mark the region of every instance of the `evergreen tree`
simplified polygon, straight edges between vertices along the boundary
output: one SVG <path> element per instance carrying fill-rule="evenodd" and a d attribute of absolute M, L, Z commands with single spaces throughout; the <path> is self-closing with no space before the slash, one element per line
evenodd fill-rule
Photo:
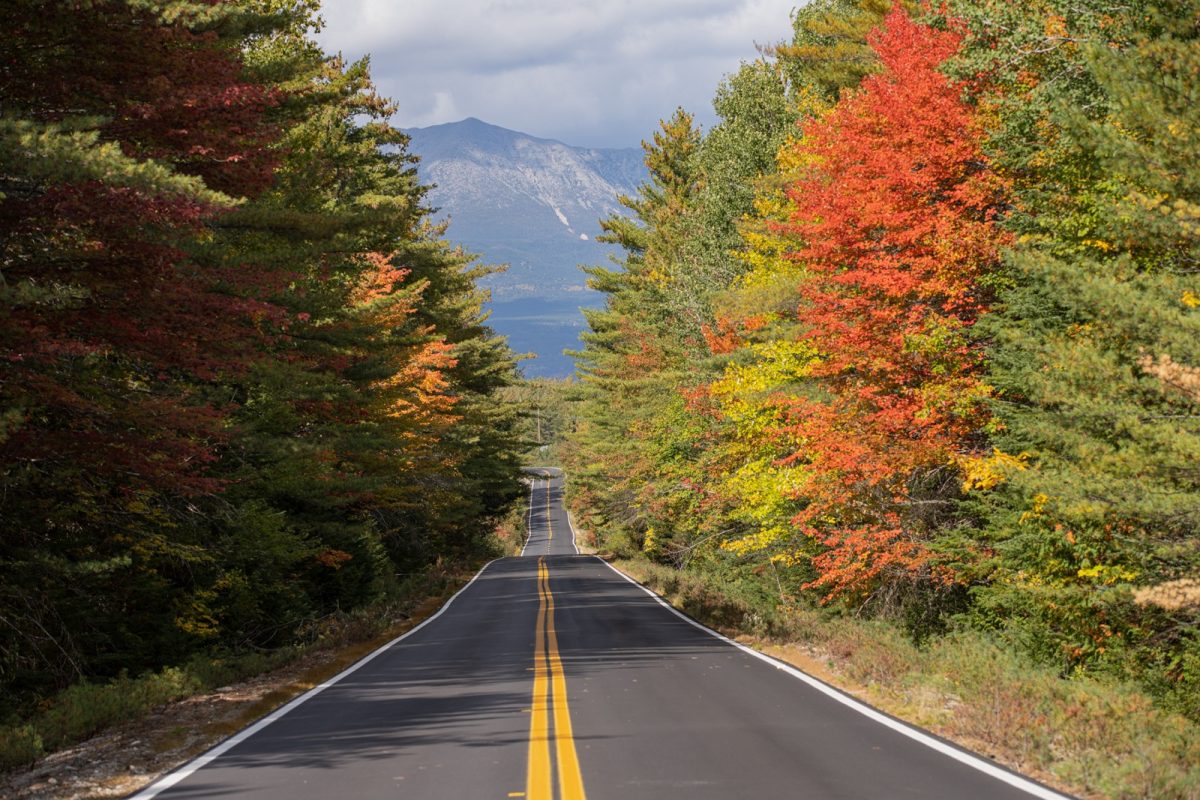
<path fill-rule="evenodd" d="M 79 679 L 176 664 L 202 648 L 271 647 L 289 643 L 305 623 L 385 597 L 403 573 L 419 572 L 442 559 L 465 560 L 479 554 L 494 523 L 521 493 L 517 409 L 497 395 L 517 379 L 512 353 L 484 324 L 483 294 L 474 283 L 485 271 L 430 223 L 405 136 L 385 121 L 395 109 L 373 88 L 366 60 L 349 65 L 324 55 L 309 37 L 316 22 L 314 4 L 148 2 L 40 3 L 18 1 L 0 11 L 4 114 L 0 119 L 0 403 L 0 685 L 9 704 Z"/>
<path fill-rule="evenodd" d="M 1193 612 L 1165 608 L 1154 599 L 1197 570 L 1195 539 L 1198 487 L 1192 469 L 1200 445 L 1194 423 L 1197 398 L 1189 387 L 1198 362 L 1194 270 L 1196 262 L 1197 148 L 1197 5 L 1154 1 L 1117 17 L 1103 7 L 1062 9 L 1043 30 L 1068 45 L 1035 76 L 1071 75 L 1065 85 L 1031 89 L 1036 105 L 1015 117 L 1018 132 L 1029 132 L 1035 112 L 1045 144 L 1040 152 L 1005 127 L 995 145 L 1014 165 L 1021 207 L 1010 223 L 1022 236 L 1009 255 L 1002 310 L 987 322 L 993 380 L 1000 391 L 996 443 L 1022 460 L 1004 471 L 1005 482 L 983 498 L 983 536 L 996 549 L 990 585 L 978 593 L 990 623 L 1007 628 L 1043 657 L 1068 665 L 1107 663 L 1152 675 L 1194 715 L 1197 651 Z M 1133 603 L 1137 586 L 1144 605 Z M 1073 102 L 1083 92 L 1091 102 Z"/>

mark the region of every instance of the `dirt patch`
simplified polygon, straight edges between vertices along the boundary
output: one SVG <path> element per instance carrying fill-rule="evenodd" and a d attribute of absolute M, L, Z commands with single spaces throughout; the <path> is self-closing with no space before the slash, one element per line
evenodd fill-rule
<path fill-rule="evenodd" d="M 72 747 L 47 756 L 27 770 L 6 776 L 3 797 L 49 799 L 122 797 L 152 782 L 162 775 L 212 746 L 242 726 L 245 713 L 276 692 L 300 689 L 298 681 L 302 674 L 315 667 L 332 663 L 334 655 L 327 653 L 310 657 L 275 672 L 209 693 L 169 704 L 144 719 L 118 727 Z"/>

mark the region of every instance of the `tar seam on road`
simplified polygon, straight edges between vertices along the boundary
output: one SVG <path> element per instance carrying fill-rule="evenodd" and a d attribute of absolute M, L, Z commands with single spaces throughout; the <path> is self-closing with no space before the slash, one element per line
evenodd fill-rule
<path fill-rule="evenodd" d="M 891 717 L 853 698 L 832 686 L 788 664 L 733 640 L 693 619 L 672 606 L 655 593 L 598 556 L 592 556 L 621 577 L 648 595 L 669 612 L 702 631 L 800 680 L 825 695 L 876 722 L 940 753 L 1042 800 L 1075 800 L 1071 796 L 1063 794 L 939 739 L 930 734 Z M 576 535 L 568 515 L 573 541 Z"/>
<path fill-rule="evenodd" d="M 333 677 L 310 690 L 177 769 L 169 773 L 141 791 L 131 796 L 126 800 L 149 800 L 188 777 L 226 752 L 356 671 L 401 641 L 413 635 L 437 619 L 494 563 L 501 559 L 495 559 L 484 566 L 435 613 L 410 630 L 381 646 Z"/>

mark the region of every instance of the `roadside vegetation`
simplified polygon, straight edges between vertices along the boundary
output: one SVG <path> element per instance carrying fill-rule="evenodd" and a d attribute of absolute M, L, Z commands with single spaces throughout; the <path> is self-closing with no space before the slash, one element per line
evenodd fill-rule
<path fill-rule="evenodd" d="M 411 578 L 388 599 L 347 612 L 335 612 L 303 628 L 287 646 L 260 652 L 197 653 L 184 663 L 132 676 L 123 671 L 116 678 L 80 682 L 42 700 L 33 712 L 0 728 L 0 772 L 27 766 L 43 756 L 78 743 L 112 727 L 134 722 L 176 701 L 214 691 L 300 663 L 309 662 L 319 653 L 319 678 L 328 677 L 420 621 L 469 579 L 478 563 L 457 571 L 434 568 Z M 246 725 L 312 686 L 301 685 L 270 693 L 264 705 L 254 707 L 241 724 Z"/>
<path fill-rule="evenodd" d="M 487 272 L 432 225 L 405 135 L 388 123 L 393 105 L 374 90 L 367 60 L 354 63 L 321 52 L 311 35 L 319 23 L 317 2 L 148 0 L 83 3 L 13 0 L 0 9 L 0 682 L 0 768 L 9 768 L 171 699 L 267 669 L 330 637 L 358 640 L 492 549 L 495 526 L 522 497 L 520 411 L 500 394 L 518 381 L 513 353 L 487 326 L 477 278 Z"/>
<path fill-rule="evenodd" d="M 955 0 L 944 5 L 866 0 L 817 0 L 795 11 L 790 36 L 724 80 L 713 100 L 720 121 L 706 132 L 681 108 L 644 144 L 651 180 L 604 226 L 626 254 L 620 263 L 589 270 L 607 305 L 589 314 L 579 381 L 569 389 L 571 428 L 559 448 L 575 516 L 605 551 L 640 560 L 655 580 L 717 598 L 704 617 L 749 632 L 800 638 L 852 654 L 847 670 L 866 669 L 885 695 L 915 682 L 976 708 L 994 689 L 994 708 L 1013 720 L 948 722 L 1010 730 L 1017 757 L 1096 793 L 1115 796 L 1196 797 L 1196 724 L 1200 722 L 1200 382 L 1200 226 L 1200 83 L 1200 3 L 1169 0 L 1102 2 Z M 1073 750 L 1060 735 L 1092 743 Z"/>

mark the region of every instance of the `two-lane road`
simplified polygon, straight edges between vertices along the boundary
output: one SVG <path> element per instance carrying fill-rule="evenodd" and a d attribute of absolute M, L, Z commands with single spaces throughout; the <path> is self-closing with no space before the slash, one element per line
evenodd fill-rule
<path fill-rule="evenodd" d="M 418 798 L 539 800 L 801 798 L 806 800 L 928 798 L 1003 799 L 1062 796 L 860 706 L 832 690 L 717 637 L 676 613 L 594 557 L 578 555 L 561 499 L 561 478 L 547 471 L 530 489 L 530 536 L 521 557 L 493 561 L 434 618 L 327 684 L 134 797 L 141 798 Z"/>

